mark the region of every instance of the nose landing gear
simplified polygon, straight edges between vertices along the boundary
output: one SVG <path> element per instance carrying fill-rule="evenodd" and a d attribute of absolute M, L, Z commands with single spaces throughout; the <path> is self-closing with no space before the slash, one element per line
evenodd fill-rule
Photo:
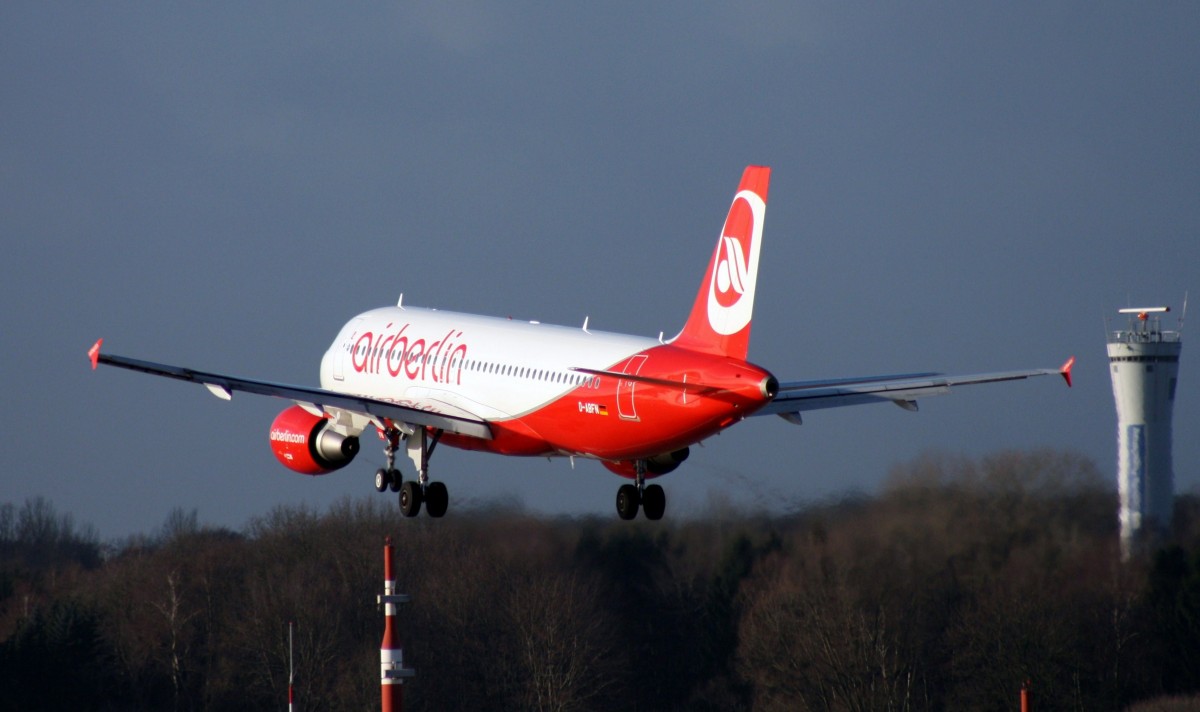
<path fill-rule="evenodd" d="M 402 476 L 400 472 L 394 465 L 395 453 L 398 448 L 402 433 L 394 428 L 390 428 L 385 432 L 386 446 L 385 444 L 386 467 L 378 469 L 375 474 L 375 489 L 381 493 L 386 491 L 390 488 L 393 492 L 400 491 L 402 484 Z"/>

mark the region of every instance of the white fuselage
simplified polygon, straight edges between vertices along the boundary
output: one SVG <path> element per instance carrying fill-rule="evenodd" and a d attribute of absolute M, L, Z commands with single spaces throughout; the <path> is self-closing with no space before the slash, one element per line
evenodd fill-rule
<path fill-rule="evenodd" d="M 659 345 L 656 340 L 538 323 L 411 307 L 383 307 L 358 315 L 343 327 L 322 360 L 321 377 L 322 387 L 455 414 L 456 408 L 488 421 L 519 417 L 596 380 L 574 368 L 602 370 L 641 351 Z"/>

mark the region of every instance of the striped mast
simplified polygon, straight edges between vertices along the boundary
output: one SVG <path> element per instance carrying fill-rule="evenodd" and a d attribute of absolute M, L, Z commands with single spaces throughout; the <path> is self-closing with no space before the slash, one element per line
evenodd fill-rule
<path fill-rule="evenodd" d="M 386 537 L 384 549 L 384 594 L 376 599 L 384 607 L 385 623 L 384 632 L 380 650 L 381 676 L 381 700 L 383 712 L 401 712 L 403 708 L 403 685 L 405 680 L 415 676 L 415 670 L 404 667 L 403 650 L 396 629 L 395 620 L 398 604 L 408 603 L 411 599 L 407 594 L 397 594 L 393 566 L 393 546 L 390 537 Z"/>

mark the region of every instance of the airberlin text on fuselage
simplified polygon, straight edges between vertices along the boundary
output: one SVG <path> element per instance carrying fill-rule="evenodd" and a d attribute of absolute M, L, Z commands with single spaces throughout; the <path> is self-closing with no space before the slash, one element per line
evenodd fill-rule
<path fill-rule="evenodd" d="M 448 383 L 453 378 L 457 386 L 461 384 L 461 375 L 468 348 L 466 344 L 461 342 L 462 331 L 451 329 L 442 336 L 432 341 L 407 332 L 411 324 L 406 323 L 396 329 L 389 323 L 379 334 L 369 331 L 351 336 L 351 362 L 354 370 L 361 373 L 378 374 L 385 373 L 395 378 L 406 378 L 413 381 L 427 380 L 438 383 Z"/>

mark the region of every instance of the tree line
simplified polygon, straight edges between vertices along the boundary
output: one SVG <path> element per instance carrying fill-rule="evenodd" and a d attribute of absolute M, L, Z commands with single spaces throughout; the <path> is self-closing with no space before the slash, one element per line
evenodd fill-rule
<path fill-rule="evenodd" d="M 1089 460 L 1071 452 L 1001 452 L 978 460 L 934 452 L 894 468 L 879 494 L 803 505 L 785 516 L 739 511 L 715 500 L 703 514 L 655 523 L 531 516 L 510 506 L 459 508 L 445 520 L 400 519 L 388 499 L 345 500 L 322 512 L 296 506 L 278 507 L 236 531 L 202 525 L 194 511 L 174 510 L 156 532 L 108 544 L 42 499 L 0 505 L 0 709 L 228 710 L 282 708 L 288 697 L 288 621 L 294 621 L 297 710 L 369 709 L 378 705 L 382 538 L 394 537 L 398 589 L 414 597 L 397 618 L 407 664 L 418 671 L 404 693 L 410 710 L 1014 710 L 1022 684 L 1028 684 L 1036 709 L 1196 709 L 1200 684 L 1200 500 L 1178 496 L 1174 529 L 1162 546 L 1126 563 L 1119 559 L 1115 493 Z"/>

